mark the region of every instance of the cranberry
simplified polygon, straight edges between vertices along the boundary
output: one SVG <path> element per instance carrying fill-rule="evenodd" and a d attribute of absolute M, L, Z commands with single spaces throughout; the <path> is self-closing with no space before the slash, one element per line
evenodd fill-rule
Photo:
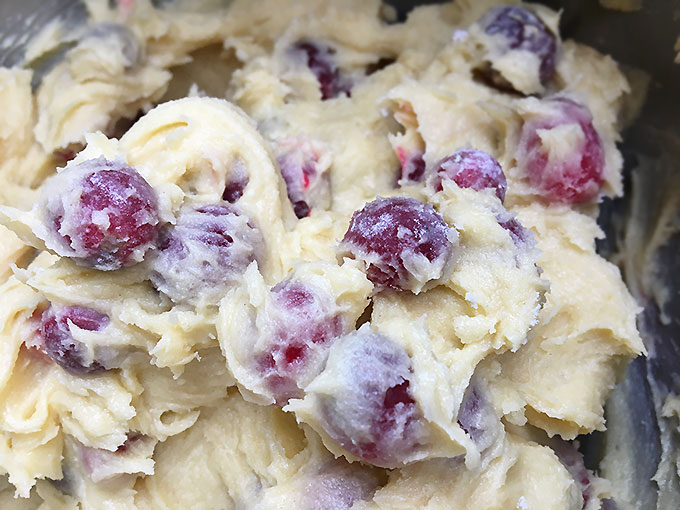
<path fill-rule="evenodd" d="M 424 178 L 426 166 L 425 162 L 423 158 L 423 154 L 418 152 L 408 155 L 403 147 L 397 147 L 397 154 L 400 160 L 402 169 L 401 174 L 401 183 L 412 183 L 421 182 Z"/>
<path fill-rule="evenodd" d="M 565 98 L 554 98 L 546 100 L 552 108 L 551 112 L 529 120 L 524 123 L 521 135 L 518 159 L 518 163 L 525 171 L 532 186 L 548 201 L 566 203 L 579 203 L 592 200 L 597 196 L 604 180 L 604 149 L 601 140 L 592 123 L 592 116 L 587 107 Z M 542 142 L 541 134 L 553 129 L 570 125 L 578 127 L 583 135 L 578 144 L 569 154 L 551 155 Z"/>
<path fill-rule="evenodd" d="M 410 359 L 403 349 L 386 336 L 372 332 L 366 327 L 337 341 L 328 363 L 334 366 L 333 371 L 344 379 L 337 382 L 336 392 L 325 391 L 319 398 L 324 419 L 324 427 L 331 438 L 350 453 L 371 464 L 389 468 L 404 464 L 416 450 L 424 436 L 423 421 L 410 389 L 412 373 Z"/>
<path fill-rule="evenodd" d="M 462 188 L 469 188 L 479 191 L 486 189 L 493 189 L 500 200 L 504 202 L 507 186 L 507 181 L 502 169 L 497 160 L 487 153 L 479 150 L 464 150 L 457 151 L 443 159 L 436 165 L 434 183 L 435 190 L 440 192 L 443 188 L 441 182 L 444 177 L 452 180 Z"/>
<path fill-rule="evenodd" d="M 546 84 L 554 74 L 557 49 L 557 40 L 555 36 L 539 17 L 524 8 L 516 6 L 494 6 L 485 14 L 480 22 L 487 34 L 503 37 L 508 50 L 523 50 L 535 53 L 540 60 L 539 77 L 542 84 Z"/>
<path fill-rule="evenodd" d="M 333 62 L 333 57 L 335 50 L 322 44 L 308 41 L 300 41 L 294 45 L 294 51 L 303 53 L 306 58 L 306 64 L 318 80 L 322 97 L 322 100 L 331 99 L 343 94 L 350 96 L 351 86 L 343 76 Z"/>
<path fill-rule="evenodd" d="M 583 508 L 586 508 L 588 502 L 593 496 L 592 483 L 591 474 L 585 465 L 583 455 L 578 450 L 574 444 L 563 440 L 556 437 L 551 440 L 550 445 L 562 463 L 576 482 L 583 495 Z"/>
<path fill-rule="evenodd" d="M 499 219 L 499 225 L 503 228 L 508 231 L 512 239 L 516 246 L 523 246 L 532 242 L 532 236 L 530 232 L 522 226 L 520 222 L 515 217 L 510 217 L 507 219 Z"/>
<path fill-rule="evenodd" d="M 55 311 L 53 307 L 48 308 L 42 315 L 40 327 L 41 345 L 42 350 L 54 361 L 69 372 L 80 375 L 102 371 L 104 367 L 96 360 L 86 364 L 84 357 L 84 347 L 81 342 L 74 339 L 71 330 L 72 325 L 84 330 L 93 331 L 102 331 L 109 323 L 109 317 L 89 308 L 77 306 L 70 306 Z"/>
<path fill-rule="evenodd" d="M 342 459 L 338 459 L 325 464 L 320 471 L 308 476 L 305 481 L 306 489 L 302 491 L 304 502 L 301 510 L 349 510 L 356 501 L 368 501 L 380 484 L 373 470 L 357 464 L 350 464 Z"/>
<path fill-rule="evenodd" d="M 324 178 L 323 174 L 327 168 L 324 158 L 326 151 L 322 144 L 303 136 L 278 139 L 275 144 L 275 150 L 280 171 L 286 185 L 288 197 L 293 206 L 295 214 L 300 219 L 309 216 L 312 207 L 320 205 L 327 188 L 327 183 Z"/>
<path fill-rule="evenodd" d="M 233 204 L 239 200 L 242 196 L 249 181 L 248 175 L 241 176 L 239 175 L 230 180 L 226 183 L 225 188 L 222 195 L 222 199 L 229 203 Z"/>
<path fill-rule="evenodd" d="M 145 179 L 134 169 L 125 165 L 107 161 L 103 157 L 66 168 L 54 177 L 43 193 L 42 202 L 48 223 L 56 234 L 57 240 L 46 239 L 47 246 L 61 255 L 72 258 L 76 263 L 102 270 L 113 270 L 133 265 L 141 261 L 148 249 L 155 245 L 159 220 L 155 193 Z"/>
<path fill-rule="evenodd" d="M 177 303 L 194 303 L 204 301 L 215 304 L 234 283 L 238 281 L 248 265 L 254 260 L 262 242 L 260 233 L 248 220 L 229 204 L 222 203 L 197 207 L 185 206 L 181 209 L 175 225 L 167 227 L 161 232 L 159 248 L 151 262 L 150 279 L 155 286 Z"/>
<path fill-rule="evenodd" d="M 450 229 L 441 217 L 431 206 L 410 198 L 394 197 L 390 198 L 379 198 L 369 203 L 361 210 L 354 213 L 340 247 L 341 251 L 367 263 L 367 275 L 377 288 L 418 289 L 418 280 L 425 280 L 438 279 L 443 275 L 444 269 L 453 251 L 452 243 L 449 239 Z"/>
<path fill-rule="evenodd" d="M 272 293 L 275 318 L 272 322 L 276 325 L 271 349 L 257 358 L 257 363 L 278 405 L 285 405 L 290 398 L 302 397 L 303 383 L 310 380 L 319 373 L 333 340 L 344 333 L 344 322 L 341 316 L 333 310 L 334 302 L 331 296 L 322 296 L 294 280 L 287 279 L 272 288 Z"/>

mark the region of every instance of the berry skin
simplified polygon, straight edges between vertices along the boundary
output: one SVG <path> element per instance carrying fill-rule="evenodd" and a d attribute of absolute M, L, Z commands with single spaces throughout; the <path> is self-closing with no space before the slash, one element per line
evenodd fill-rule
<path fill-rule="evenodd" d="M 88 308 L 77 306 L 71 306 L 56 310 L 52 307 L 48 308 L 42 315 L 40 324 L 41 348 L 51 359 L 67 371 L 77 375 L 82 375 L 99 372 L 106 369 L 97 360 L 87 364 L 84 359 L 84 346 L 78 341 L 74 339 L 71 330 L 72 325 L 84 330 L 93 331 L 102 331 L 110 322 L 108 316 Z"/>
<path fill-rule="evenodd" d="M 347 254 L 366 263 L 368 277 L 378 290 L 389 288 L 419 292 L 428 281 L 441 278 L 453 251 L 453 247 L 450 240 L 451 230 L 441 217 L 431 206 L 410 198 L 393 197 L 391 198 L 378 198 L 353 214 L 349 227 L 340 245 L 341 256 Z"/>
<path fill-rule="evenodd" d="M 519 168 L 524 168 L 530 183 L 543 198 L 550 202 L 571 204 L 591 201 L 596 198 L 604 181 L 604 165 L 605 161 L 603 144 L 593 125 L 591 112 L 584 106 L 566 98 L 557 97 L 545 100 L 552 106 L 550 113 L 530 119 L 523 124 L 518 155 Z M 568 153 L 551 154 L 542 137 L 549 136 L 554 129 L 566 129 L 576 128 L 579 136 L 575 146 L 570 148 Z"/>
<path fill-rule="evenodd" d="M 196 206 L 185 206 L 181 209 L 175 225 L 166 227 L 161 233 L 159 247 L 151 261 L 150 279 L 157 289 L 163 292 L 176 303 L 195 303 L 202 302 L 216 304 L 232 285 L 237 282 L 249 264 L 255 260 L 262 244 L 261 233 L 229 203 Z"/>
<path fill-rule="evenodd" d="M 544 86 L 551 78 L 555 71 L 557 48 L 557 39 L 540 18 L 533 13 L 523 8 L 516 6 L 494 6 L 485 14 L 480 22 L 487 34 L 492 36 L 497 35 L 504 39 L 508 50 L 525 50 L 534 53 L 540 59 L 539 76 L 541 82 Z"/>
<path fill-rule="evenodd" d="M 46 187 L 40 203 L 47 226 L 51 231 L 46 240 L 46 246 L 60 255 L 71 258 L 78 264 L 101 270 L 113 270 L 134 265 L 141 261 L 148 250 L 155 246 L 159 221 L 155 191 L 136 170 L 118 162 L 110 162 L 102 157 L 66 168 L 51 180 L 51 185 Z"/>
<path fill-rule="evenodd" d="M 493 189 L 500 200 L 504 201 L 507 188 L 507 181 L 502 169 L 497 160 L 487 153 L 479 150 L 465 150 L 457 150 L 451 155 L 444 158 L 436 165 L 433 183 L 436 191 L 442 191 L 442 179 L 447 178 L 452 180 L 462 188 L 469 188 L 479 191 L 486 189 Z"/>
<path fill-rule="evenodd" d="M 292 46 L 295 52 L 302 53 L 305 57 L 306 63 L 309 68 L 316 77 L 321 91 L 322 100 L 332 99 L 344 94 L 349 97 L 351 94 L 351 86 L 343 76 L 333 62 L 333 55 L 336 51 L 331 48 L 320 43 L 308 41 L 301 41 Z"/>

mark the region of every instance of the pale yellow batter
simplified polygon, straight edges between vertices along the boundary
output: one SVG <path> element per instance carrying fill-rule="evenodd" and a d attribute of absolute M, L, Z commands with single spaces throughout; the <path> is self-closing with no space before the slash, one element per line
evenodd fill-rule
<path fill-rule="evenodd" d="M 645 352 L 634 322 L 638 309 L 615 267 L 595 253 L 595 239 L 603 235 L 595 222 L 600 197 L 622 194 L 619 120 L 635 100 L 615 61 L 558 34 L 559 13 L 531 3 L 514 10 L 489 9 L 498 2 L 469 0 L 416 8 L 404 23 L 377 0 L 234 1 L 225 6 L 182 2 L 155 9 L 148 0 L 120 1 L 89 0 L 90 24 L 69 36 L 75 44 L 32 92 L 30 67 L 0 70 L 0 259 L 0 476 L 0 507 L 14 509 L 411 509 L 597 509 L 611 495 L 607 481 L 587 470 L 569 439 L 605 428 L 602 405 L 630 359 Z M 123 194 L 120 203 L 89 194 L 97 178 L 115 175 Z M 118 225 L 117 209 L 137 208 L 123 242 L 108 236 Z M 27 54 L 33 59 L 57 44 L 45 34 Z M 526 26 L 522 42 L 509 39 L 507 26 L 519 20 Z M 86 201 L 93 209 L 86 234 L 79 230 Z M 93 249 L 96 232 L 110 233 Z"/>

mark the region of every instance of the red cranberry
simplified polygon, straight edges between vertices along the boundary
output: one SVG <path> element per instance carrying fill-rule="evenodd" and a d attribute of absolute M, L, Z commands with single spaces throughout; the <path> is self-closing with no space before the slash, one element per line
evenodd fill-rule
<path fill-rule="evenodd" d="M 486 189 L 493 189 L 500 200 L 504 202 L 507 186 L 507 181 L 502 169 L 497 160 L 487 153 L 479 150 L 459 150 L 443 159 L 436 165 L 434 181 L 433 183 L 436 191 L 441 191 L 443 188 L 441 182 L 444 177 L 452 180 L 462 188 L 469 188 L 479 191 Z"/>
<path fill-rule="evenodd" d="M 533 13 L 521 7 L 515 6 L 494 6 L 485 14 L 480 22 L 487 34 L 503 36 L 509 50 L 524 50 L 536 54 L 540 60 L 539 76 L 541 83 L 545 85 L 551 78 L 555 70 L 557 47 L 557 39 L 540 18 Z"/>
<path fill-rule="evenodd" d="M 46 245 L 61 255 L 72 258 L 76 263 L 102 270 L 113 270 L 133 265 L 141 261 L 148 249 L 155 245 L 159 220 L 155 192 L 143 177 L 134 169 L 116 162 L 108 162 L 103 157 L 66 168 L 54 178 L 44 192 L 42 200 L 47 220 L 57 236 L 57 240 L 47 239 Z"/>
<path fill-rule="evenodd" d="M 507 219 L 499 219 L 499 225 L 503 228 L 508 231 L 512 239 L 516 246 L 523 246 L 532 243 L 533 239 L 531 233 L 521 225 L 521 224 L 515 217 L 510 217 Z"/>
<path fill-rule="evenodd" d="M 300 283 L 289 279 L 282 282 L 272 288 L 273 302 L 278 319 L 274 321 L 278 326 L 275 331 L 271 350 L 257 358 L 259 369 L 266 379 L 278 405 L 285 405 L 289 399 L 301 397 L 303 382 L 311 380 L 321 369 L 333 340 L 343 334 L 344 324 L 342 317 L 338 313 L 331 309 L 334 303 L 329 295 L 326 299 Z"/>
<path fill-rule="evenodd" d="M 401 163 L 401 183 L 414 183 L 421 182 L 424 178 L 426 166 L 422 153 L 416 153 L 408 155 L 402 147 L 397 147 L 397 154 Z"/>
<path fill-rule="evenodd" d="M 249 181 L 248 177 L 246 175 L 245 178 L 237 178 L 230 180 L 226 183 L 225 188 L 222 195 L 222 199 L 232 204 L 233 204 L 239 200 L 243 194 L 246 187 Z"/>
<path fill-rule="evenodd" d="M 306 64 L 318 80 L 322 97 L 322 100 L 331 99 L 343 94 L 350 96 L 351 86 L 343 76 L 333 62 L 333 57 L 335 50 L 322 44 L 308 41 L 300 41 L 294 45 L 294 51 L 303 53 L 306 58 Z"/>
<path fill-rule="evenodd" d="M 341 251 L 367 263 L 367 275 L 377 288 L 412 289 L 419 280 L 440 278 L 453 250 L 452 244 L 449 238 L 450 229 L 441 217 L 431 206 L 410 198 L 394 197 L 390 198 L 379 198 L 369 203 L 361 210 L 354 213 L 340 247 Z M 417 274 L 424 267 L 429 268 L 425 275 Z"/>
<path fill-rule="evenodd" d="M 410 359 L 404 350 L 388 338 L 365 328 L 343 338 L 335 344 L 329 365 L 334 364 L 334 370 L 344 378 L 336 384 L 337 393 L 326 392 L 319 396 L 322 412 L 325 419 L 324 427 L 331 438 L 350 453 L 371 464 L 389 468 L 405 464 L 424 439 L 423 421 L 410 389 L 412 373 Z"/>
<path fill-rule="evenodd" d="M 197 207 L 185 206 L 180 212 L 175 225 L 166 227 L 161 233 L 159 248 L 151 262 L 150 279 L 155 286 L 177 303 L 195 303 L 201 300 L 215 304 L 234 283 L 238 281 L 248 265 L 254 260 L 262 242 L 260 232 L 251 225 L 248 219 L 227 203 L 205 205 Z"/>
<path fill-rule="evenodd" d="M 74 339 L 71 330 L 72 325 L 84 330 L 93 331 L 102 331 L 109 323 L 109 317 L 89 308 L 77 306 L 70 306 L 55 311 L 53 307 L 48 308 L 42 315 L 40 329 L 40 333 L 42 341 L 42 350 L 54 361 L 69 372 L 80 375 L 102 371 L 104 367 L 96 360 L 86 364 L 84 357 L 84 346 L 78 341 Z"/>
<path fill-rule="evenodd" d="M 531 184 L 544 198 L 552 202 L 571 203 L 586 202 L 596 198 L 604 180 L 604 149 L 601 140 L 592 123 L 592 116 L 585 106 L 565 98 L 554 98 L 547 100 L 553 107 L 552 113 L 528 120 L 524 124 L 521 135 L 518 162 L 525 170 Z M 579 126 L 583 134 L 582 142 L 567 156 L 557 159 L 551 158 L 542 143 L 539 131 L 547 130 L 570 124 Z"/>
<path fill-rule="evenodd" d="M 571 443 L 558 438 L 553 438 L 549 444 L 555 452 L 559 459 L 574 479 L 583 496 L 583 508 L 586 508 L 588 502 L 593 496 L 591 472 L 586 468 L 582 453 L 578 451 L 575 445 Z"/>
<path fill-rule="evenodd" d="M 288 197 L 293 206 L 295 214 L 300 219 L 309 216 L 312 206 L 319 206 L 319 199 L 327 189 L 327 185 L 322 174 L 326 169 L 320 161 L 323 157 L 325 150 L 321 144 L 303 136 L 280 139 L 276 141 L 275 148 L 277 155 L 277 161 L 282 176 L 286 185 Z"/>
<path fill-rule="evenodd" d="M 369 500 L 379 486 L 379 481 L 374 471 L 358 464 L 350 464 L 342 459 L 337 459 L 326 464 L 320 471 L 309 476 L 306 481 L 306 490 L 301 491 L 304 502 L 300 510 L 350 510 L 355 502 Z"/>

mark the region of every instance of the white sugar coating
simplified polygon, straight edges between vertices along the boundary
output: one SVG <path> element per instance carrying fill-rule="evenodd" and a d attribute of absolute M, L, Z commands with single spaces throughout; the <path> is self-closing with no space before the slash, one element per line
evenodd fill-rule
<path fill-rule="evenodd" d="M 263 243 L 260 232 L 249 221 L 248 217 L 239 213 L 230 206 L 218 205 L 193 206 L 189 205 L 182 208 L 178 215 L 176 224 L 168 227 L 162 232 L 159 249 L 153 253 L 150 263 L 150 279 L 157 288 L 171 298 L 175 303 L 208 304 L 216 304 L 226 293 L 229 288 L 239 281 L 247 266 L 261 255 Z"/>

